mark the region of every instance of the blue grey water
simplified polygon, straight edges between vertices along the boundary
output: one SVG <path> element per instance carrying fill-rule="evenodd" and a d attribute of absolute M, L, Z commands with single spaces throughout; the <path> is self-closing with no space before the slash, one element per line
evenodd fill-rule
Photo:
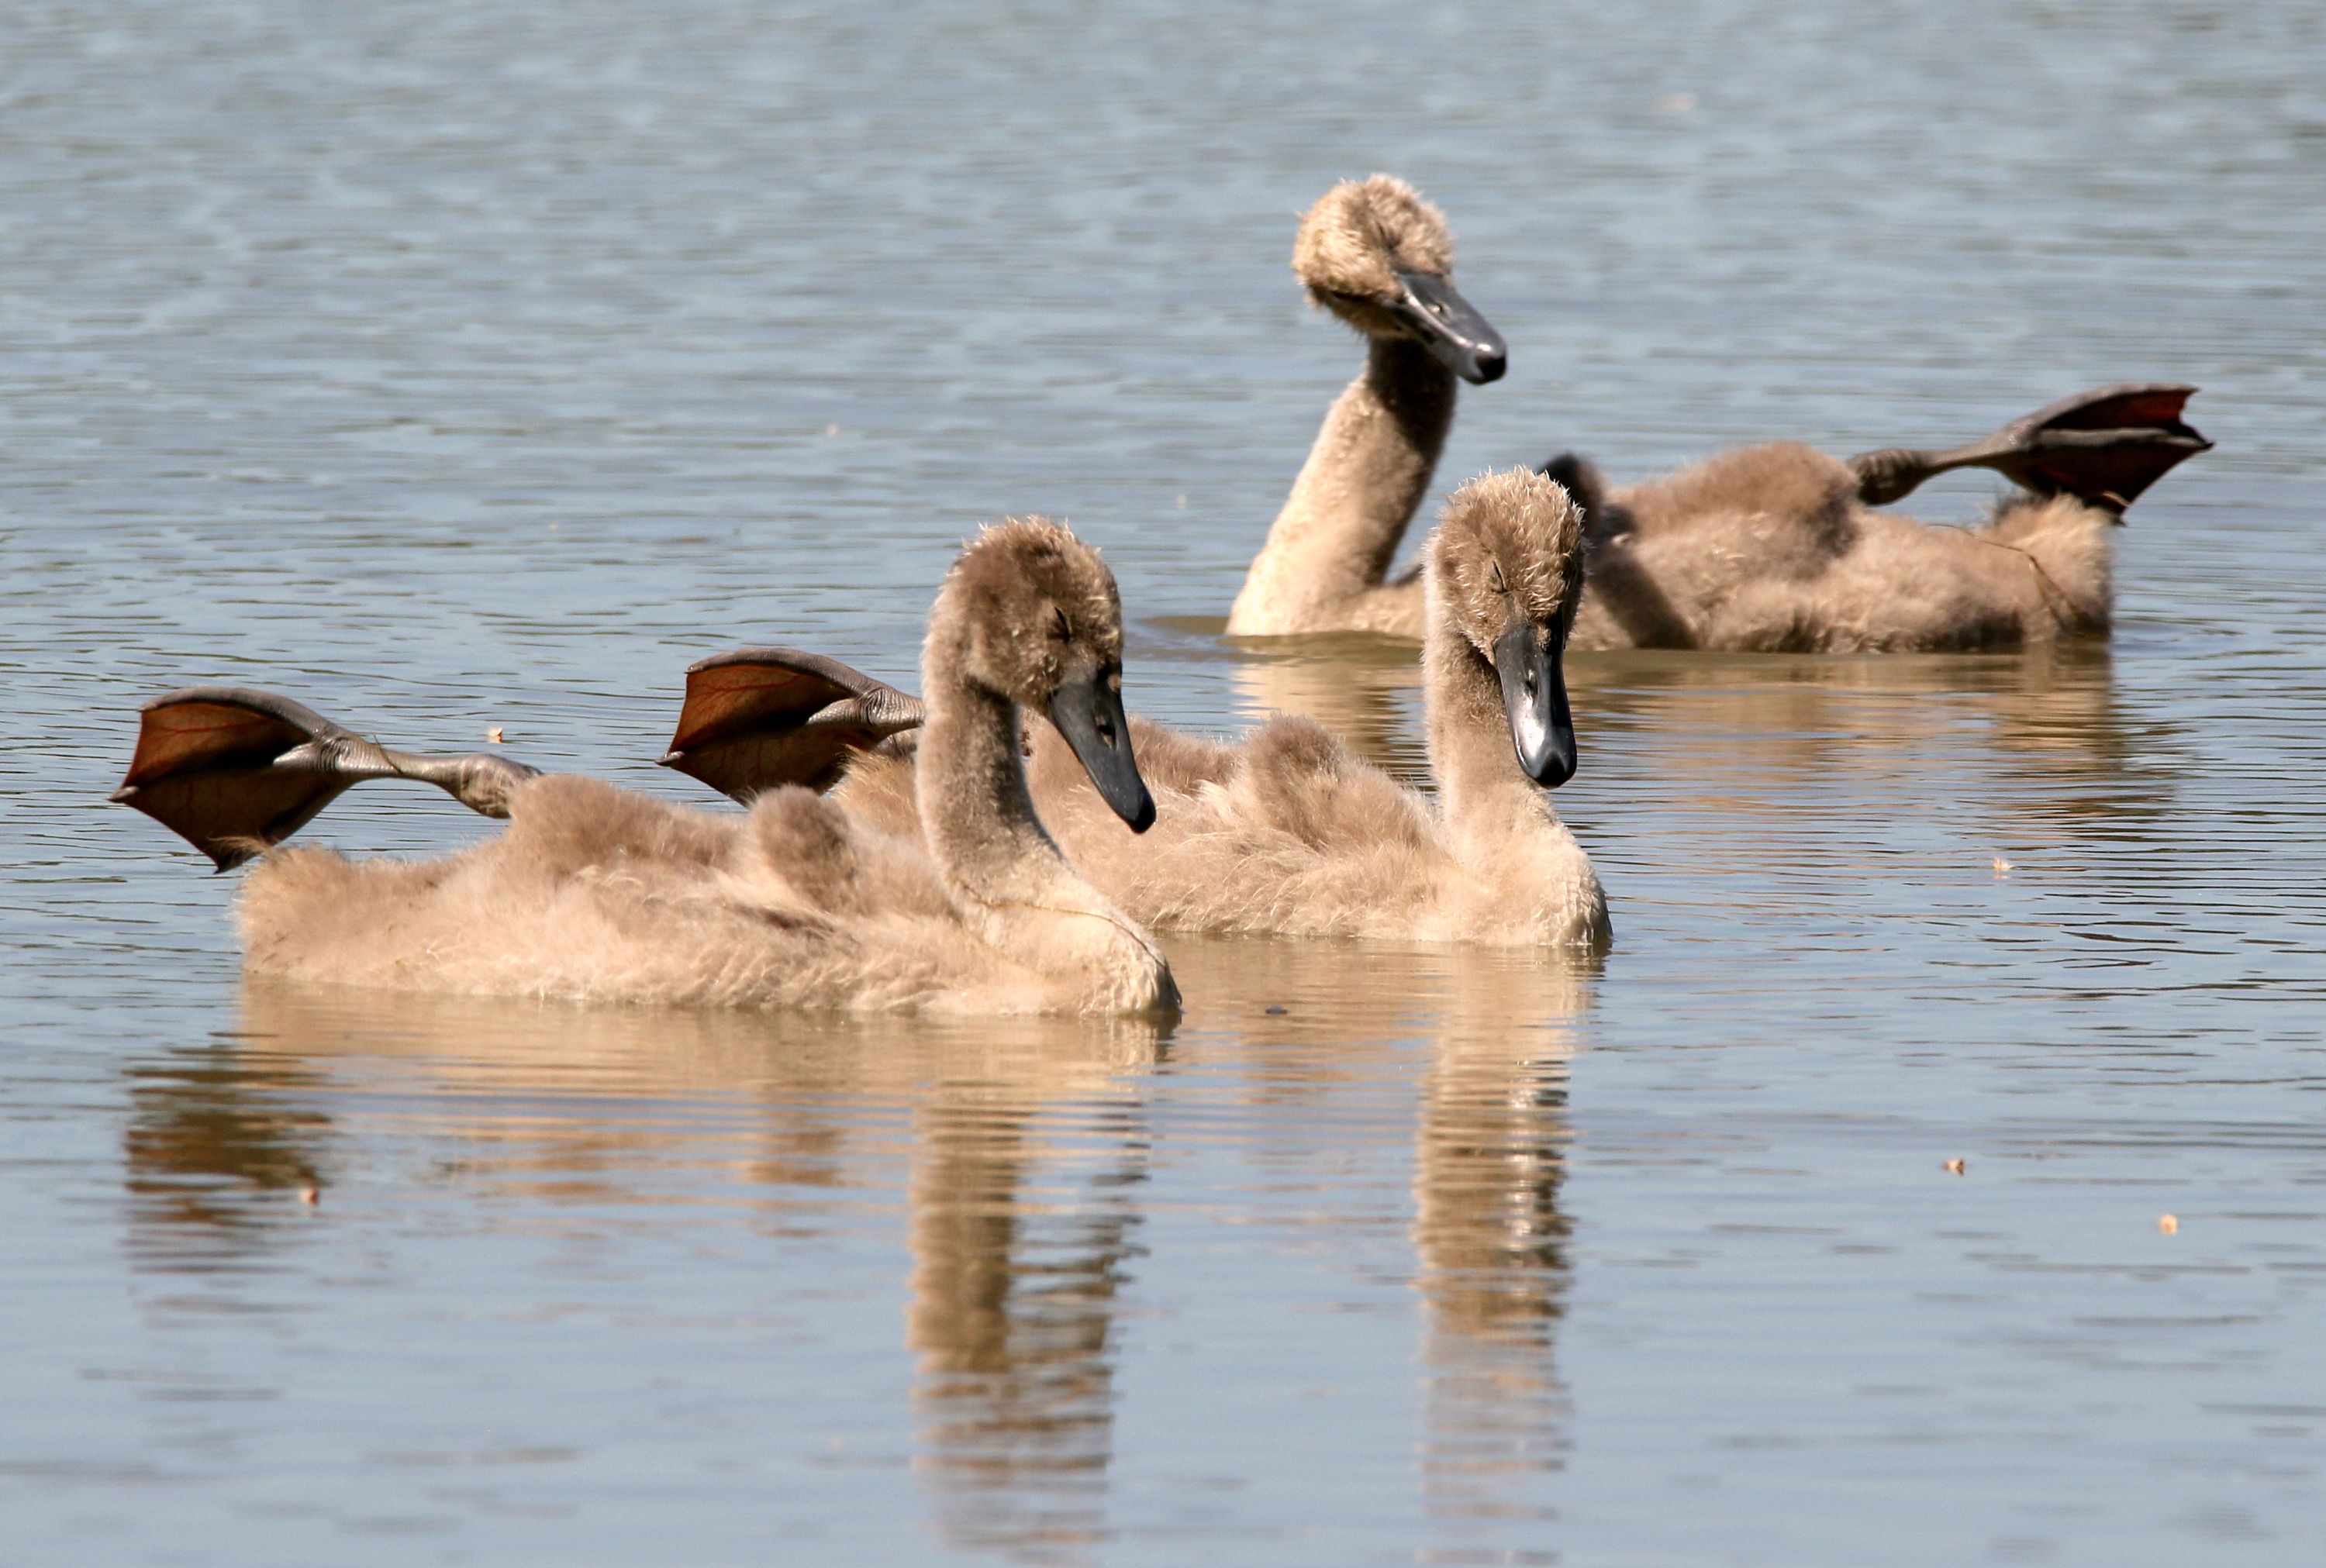
<path fill-rule="evenodd" d="M 1765 3 L 1085 6 L 17 2 L 0 18 L 0 1561 L 10 1564 L 849 1563 L 2316 1563 L 2326 1550 L 2326 13 L 2303 5 Z M 1005 511 L 1063 514 L 1108 552 L 1133 616 L 1133 706 L 1207 730 L 1302 706 L 1410 773 L 1417 695 L 1405 661 L 1366 647 L 1262 656 L 1211 635 L 1356 347 L 1300 301 L 1285 264 L 1295 215 L 1335 178 L 1408 176 L 1450 213 L 1464 289 L 1510 339 L 1510 378 L 1467 393 L 1438 483 L 1577 447 L 1622 479 L 1754 439 L 1944 445 L 2095 382 L 2187 378 L 2215 451 L 2169 477 L 2131 513 L 2113 644 L 2030 656 L 1864 659 L 1599 656 L 1572 662 L 1586 770 L 1558 798 L 1609 886 L 1618 942 L 1602 965 L 1285 942 L 1168 942 L 1191 1001 L 1177 1029 L 868 1023 L 526 1007 L 242 986 L 228 917 L 234 887 L 147 819 L 108 805 L 143 697 L 196 680 L 269 685 L 408 746 L 479 746 L 695 799 L 656 768 L 684 663 L 739 642 L 787 640 L 905 680 L 932 584 L 966 532 Z M 366 789 L 311 835 L 352 850 L 423 853 L 492 830 L 443 801 Z M 1964 478 L 1916 497 L 1927 515 L 1970 517 L 1993 485 Z"/>

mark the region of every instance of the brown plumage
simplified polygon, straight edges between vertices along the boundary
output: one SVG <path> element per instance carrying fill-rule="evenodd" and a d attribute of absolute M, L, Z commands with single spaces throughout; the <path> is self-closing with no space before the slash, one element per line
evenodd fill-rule
<path fill-rule="evenodd" d="M 1748 448 L 1609 495 L 1588 463 L 1560 458 L 1547 469 L 1574 492 L 1588 515 L 1588 583 L 1573 646 L 1790 651 L 1949 650 L 2014 646 L 2108 629 L 2110 527 L 2147 484 L 2210 444 L 2179 419 L 2192 387 L 2151 383 L 2103 387 L 2053 404 L 1972 445 L 1942 453 L 1887 449 L 1843 462 L 1794 443 Z M 1381 176 L 1335 186 L 1307 215 L 1295 245 L 1294 268 L 1312 297 L 1368 337 L 1368 366 L 1335 404 L 1228 616 L 1228 634 L 1251 636 L 1358 630 L 1422 638 L 1428 613 L 1419 573 L 1388 581 L 1392 557 L 1429 481 L 1453 416 L 1456 374 L 1429 329 L 1435 317 L 1399 292 L 1416 274 L 1447 281 L 1454 257 L 1443 217 L 1401 181 Z M 1932 474 L 1971 464 L 1996 469 L 2027 487 L 1977 527 L 1922 524 L 1878 511 Z M 1491 381 L 1502 373 L 1498 339 L 1490 373 L 1469 377 Z"/>
<path fill-rule="evenodd" d="M 1518 944 L 1597 944 L 1609 932 L 1603 892 L 1585 854 L 1517 756 L 1494 651 L 1519 626 L 1555 648 L 1570 623 L 1580 578 L 1580 516 L 1556 483 L 1521 470 L 1477 478 L 1454 496 L 1427 553 L 1429 617 L 1424 653 L 1430 754 L 1440 788 L 1435 803 L 1351 755 L 1340 742 L 1307 719 L 1276 718 L 1235 744 L 1191 738 L 1134 720 L 1137 752 L 1159 803 L 1155 830 L 1137 839 L 1113 820 L 1053 734 L 1034 735 L 1030 775 L 1036 800 L 1076 865 L 1139 921 L 1155 928 Z M 856 762 L 837 793 L 852 812 L 900 831 L 915 819 L 914 774 L 895 757 L 868 755 Z"/>
<path fill-rule="evenodd" d="M 1297 231 L 1291 266 L 1312 299 L 1375 336 L 1403 335 L 1397 322 L 1372 303 L 1396 295 L 1398 270 L 1423 271 L 1450 277 L 1454 264 L 1454 246 L 1443 214 L 1405 182 L 1386 175 L 1340 182 L 1317 199 Z"/>
<path fill-rule="evenodd" d="M 1586 585 L 1571 646 L 1582 650 L 1631 647 L 1785 652 L 1952 651 L 2018 646 L 2108 631 L 2112 604 L 2112 529 L 2122 523 L 2121 507 L 2098 491 L 2089 502 L 2065 489 L 2011 494 L 1977 526 L 1925 523 L 1879 510 L 1865 497 L 1897 481 L 1879 460 L 1907 455 L 1887 450 L 1845 462 L 1798 443 L 1773 443 L 1731 451 L 1662 478 L 1610 492 L 1592 465 L 1568 456 L 1547 466 L 1587 513 Z M 1311 616 L 1300 629 L 1354 628 L 1419 637 L 1426 612 L 1418 580 L 1340 590 L 1348 572 L 1384 567 L 1396 536 L 1339 533 L 1340 564 L 1317 570 L 1345 616 Z M 2192 432 L 2155 441 L 2163 466 L 2207 445 Z M 2151 432 L 2134 430 L 2113 433 L 2126 449 L 2140 447 Z"/>
<path fill-rule="evenodd" d="M 2111 537 L 2117 515 L 2069 496 L 2013 495 L 1979 527 L 1930 524 L 1876 510 L 1859 500 L 1861 476 L 1850 464 L 1798 444 L 1750 447 L 1609 495 L 1587 463 L 1555 465 L 1592 515 L 1588 584 L 1572 646 L 1582 649 L 1646 647 L 1808 652 L 1943 651 L 2014 646 L 2107 630 L 2111 606 Z"/>
<path fill-rule="evenodd" d="M 1226 629 L 1231 635 L 1262 636 L 1373 629 L 1419 637 L 1422 626 L 1419 577 L 1385 586 L 1386 574 L 1399 543 L 1428 488 L 1454 414 L 1457 376 L 1482 382 L 1499 378 L 1505 365 L 1501 342 L 1450 289 L 1453 246 L 1443 216 L 1401 181 L 1380 175 L 1334 186 L 1303 219 L 1295 245 L 1292 267 L 1312 299 L 1366 337 L 1366 368 L 1336 399 L 1231 610 Z M 1449 334 L 1475 351 L 1465 356 L 1449 346 Z"/>
<path fill-rule="evenodd" d="M 1064 527 L 1032 518 L 989 528 L 964 550 L 937 596 L 926 646 L 928 722 L 918 748 L 923 819 L 882 826 L 802 788 L 771 791 L 745 817 L 712 816 L 574 776 L 540 778 L 517 789 L 504 835 L 468 851 L 428 862 L 354 861 L 319 849 L 276 849 L 250 877 L 238 914 L 251 971 L 362 985 L 598 1000 L 875 1010 L 1137 1012 L 1176 1007 L 1177 989 L 1153 941 L 1071 868 L 1034 813 L 1020 754 L 1019 709 L 1056 712 L 1065 695 L 1120 682 L 1121 614 L 1112 573 Z M 1119 793 L 1137 775 L 1124 749 L 1111 776 Z"/>
<path fill-rule="evenodd" d="M 1744 449 L 1609 495 L 1593 467 L 1569 454 L 1543 470 L 1564 482 L 1586 513 L 1590 587 L 1576 632 L 1577 647 L 1707 648 L 1750 651 L 1945 651 L 2017 646 L 2107 630 L 2111 606 L 2111 530 L 2132 502 L 2172 469 L 2212 445 L 2182 418 L 2192 385 L 2120 383 L 2068 396 L 1948 451 L 1888 447 L 1841 461 L 1787 442 Z M 2022 487 L 1977 528 L 1925 524 L 1874 509 L 1903 498 L 1933 475 L 1968 467 L 1990 468 Z"/>

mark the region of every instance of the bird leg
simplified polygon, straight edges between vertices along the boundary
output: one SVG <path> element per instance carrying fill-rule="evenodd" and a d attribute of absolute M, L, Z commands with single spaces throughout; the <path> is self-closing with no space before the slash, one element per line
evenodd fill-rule
<path fill-rule="evenodd" d="M 659 763 L 693 776 L 740 802 L 782 785 L 799 785 L 821 792 L 837 783 L 851 758 L 861 752 L 907 747 L 926 716 L 920 700 L 833 659 L 786 647 L 747 648 L 700 661 L 688 668 L 684 705 L 669 749 Z"/>
<path fill-rule="evenodd" d="M 507 818 L 515 792 L 540 770 L 488 754 L 436 756 L 401 752 L 377 744 L 280 695 L 246 688 L 197 687 L 172 692 L 143 705 L 137 747 L 123 783 L 109 798 L 151 815 L 209 856 L 221 873 L 287 839 L 354 784 L 370 779 L 409 778 L 436 785 L 483 816 Z"/>
<path fill-rule="evenodd" d="M 2115 385 L 2066 398 L 2013 422 L 1980 441 L 1942 452 L 1893 447 L 1860 454 L 1848 460 L 1859 478 L 1860 498 L 1868 505 L 1886 505 L 1903 498 L 1928 478 L 1945 471 L 1972 466 L 1990 468 L 2038 496 L 2070 495 L 2089 506 L 2119 515 L 2147 487 L 2183 460 L 2213 445 L 2180 417 L 2193 385 L 2158 383 Z"/>

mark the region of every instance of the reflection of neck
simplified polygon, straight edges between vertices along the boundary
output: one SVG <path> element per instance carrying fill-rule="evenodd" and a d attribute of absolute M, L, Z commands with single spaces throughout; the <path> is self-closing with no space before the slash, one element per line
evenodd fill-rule
<path fill-rule="evenodd" d="M 1400 540 L 1429 483 L 1454 413 L 1456 378 L 1418 343 L 1403 339 L 1372 339 L 1364 372 L 1345 389 L 1333 406 L 1231 614 L 1229 631 L 1261 633 L 1304 629 L 1300 617 L 1382 585 Z"/>
<path fill-rule="evenodd" d="M 1416 1164 L 1414 1233 L 1431 1302 L 1444 1327 L 1458 1332 L 1491 1331 L 1501 1317 L 1516 1329 L 1556 1315 L 1568 1266 L 1563 1245 L 1570 1226 L 1558 1206 L 1564 1171 L 1567 1086 L 1565 1030 L 1512 1029 L 1524 1004 L 1484 1030 L 1465 1030 L 1448 1022 L 1424 1078 Z"/>
<path fill-rule="evenodd" d="M 1521 769 L 1514 751 L 1499 679 L 1493 666 L 1457 627 L 1452 615 L 1433 591 L 1428 597 L 1423 657 L 1429 757 L 1437 784 L 1444 822 L 1465 853 L 1486 849 L 1549 819 L 1552 812 L 1544 792 Z"/>
<path fill-rule="evenodd" d="M 920 1361 L 914 1397 L 926 1420 L 924 1441 L 941 1494 L 940 1524 L 960 1546 L 1001 1547 L 1031 1556 L 1068 1532 L 1096 1531 L 1095 1497 L 1086 1482 L 1111 1461 L 1118 1338 L 1113 1328 L 1140 1217 L 1131 1202 L 1142 1167 L 1120 1159 L 1072 1203 L 1026 1201 L 1037 1153 L 1026 1131 L 1036 1117 L 1031 1096 L 954 1077 L 918 1118 L 909 1198 L 912 1266 L 907 1341 Z M 1145 1146 L 1135 1137 L 1124 1140 L 1127 1157 Z"/>
<path fill-rule="evenodd" d="M 973 1111 L 941 1103 L 930 1107 L 921 1129 L 911 1200 L 912 1300 L 908 1311 L 908 1344 L 922 1354 L 928 1371 L 950 1373 L 1001 1370 L 1009 1361 L 1008 1322 L 1003 1308 L 1011 1294 L 1018 1191 L 1023 1175 L 1022 1117 L 983 1105 Z"/>
<path fill-rule="evenodd" d="M 1519 1019 L 1533 1022 L 1530 1003 L 1505 997 L 1492 1020 L 1472 1029 L 1447 1020 L 1424 1081 L 1416 1158 L 1414 1235 L 1420 1287 L 1429 1310 L 1422 1352 L 1424 1394 L 1420 1458 L 1425 1495 L 1434 1511 L 1498 1511 L 1531 1492 L 1536 1477 L 1560 1462 L 1563 1402 L 1553 1351 L 1571 1280 L 1568 1220 L 1559 1208 L 1567 1128 L 1564 1029 L 1513 1028 Z"/>

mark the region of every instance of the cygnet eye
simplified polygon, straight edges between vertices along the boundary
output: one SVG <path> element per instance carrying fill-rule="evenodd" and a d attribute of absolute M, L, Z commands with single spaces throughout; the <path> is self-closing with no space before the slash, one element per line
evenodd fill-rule
<path fill-rule="evenodd" d="M 1054 607 L 1054 627 L 1056 634 L 1061 640 L 1071 641 L 1073 634 L 1071 626 L 1062 608 Z"/>
<path fill-rule="evenodd" d="M 1498 594 L 1504 594 L 1508 591 L 1499 561 L 1490 559 L 1489 565 L 1489 580 L 1492 589 Z"/>

